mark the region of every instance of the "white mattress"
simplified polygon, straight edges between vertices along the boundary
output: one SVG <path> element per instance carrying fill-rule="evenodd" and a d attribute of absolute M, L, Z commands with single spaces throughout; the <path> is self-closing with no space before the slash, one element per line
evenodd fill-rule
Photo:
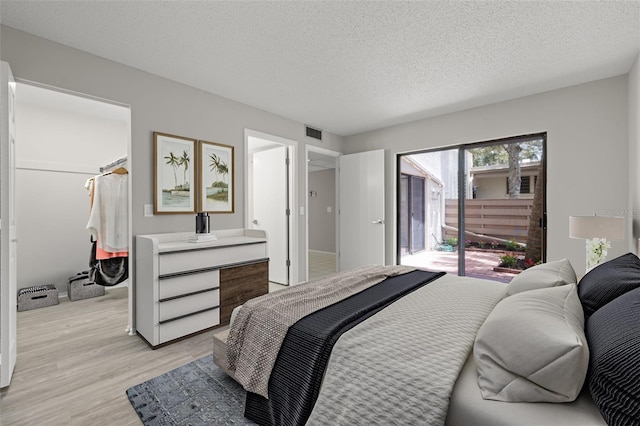
<path fill-rule="evenodd" d="M 575 401 L 570 403 L 511 403 L 487 400 L 483 399 L 477 384 L 476 364 L 471 353 L 457 380 L 451 398 L 445 426 L 491 425 L 496 426 L 512 426 L 516 425 L 537 426 L 555 425 L 605 426 L 606 422 L 601 416 L 586 387 Z"/>

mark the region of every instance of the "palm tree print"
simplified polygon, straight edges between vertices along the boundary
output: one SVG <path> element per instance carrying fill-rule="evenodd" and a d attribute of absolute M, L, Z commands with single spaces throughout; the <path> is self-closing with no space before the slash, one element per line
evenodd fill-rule
<path fill-rule="evenodd" d="M 167 160 L 166 164 L 170 165 L 173 169 L 175 185 L 176 188 L 178 186 L 177 179 L 177 168 L 181 165 L 180 162 L 180 158 L 175 156 L 172 151 L 171 153 L 170 151 L 169 156 L 165 156 L 164 159 Z"/>
<path fill-rule="evenodd" d="M 223 180 L 225 181 L 226 184 L 226 177 L 228 174 L 229 173 L 227 164 L 225 162 L 221 161 L 220 162 L 218 166 L 218 172 L 223 176 Z"/>
<path fill-rule="evenodd" d="M 217 155 L 214 153 L 210 153 L 210 171 L 214 172 L 216 176 L 216 181 L 219 181 L 219 176 L 222 175 L 223 180 L 226 185 L 226 177 L 229 172 L 227 164 Z"/>
<path fill-rule="evenodd" d="M 179 164 L 180 166 L 184 166 L 184 171 L 183 173 L 185 186 L 188 182 L 187 181 L 187 174 L 190 162 L 190 158 L 188 152 L 184 150 L 182 155 L 179 159 Z"/>

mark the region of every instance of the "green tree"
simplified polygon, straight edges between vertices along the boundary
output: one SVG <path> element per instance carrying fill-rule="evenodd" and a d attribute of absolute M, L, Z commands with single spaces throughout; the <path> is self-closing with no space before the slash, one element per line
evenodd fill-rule
<path fill-rule="evenodd" d="M 473 155 L 473 166 L 475 167 L 501 165 L 508 165 L 508 154 L 503 144 L 496 144 L 470 149 L 470 151 Z M 542 152 L 542 145 L 541 140 L 531 140 L 533 141 L 518 142 L 516 143 L 522 147 L 521 159 L 533 162 L 541 160 Z"/>
<path fill-rule="evenodd" d="M 507 154 L 502 145 L 490 145 L 482 147 L 469 149 L 473 156 L 473 166 L 476 167 L 489 166 L 507 164 Z"/>
<path fill-rule="evenodd" d="M 534 141 L 521 142 L 522 151 L 521 155 L 523 160 L 528 160 L 534 162 L 541 161 L 542 157 L 542 151 L 543 149 L 542 144 L 542 140 L 532 140 Z"/>
<path fill-rule="evenodd" d="M 509 198 L 518 198 L 520 193 L 521 179 L 521 172 L 520 168 L 523 161 L 535 162 L 541 160 L 542 154 L 542 140 L 535 140 L 503 144 L 490 145 L 469 149 L 473 156 L 473 167 L 509 165 L 509 186 L 508 190 L 509 194 Z"/>

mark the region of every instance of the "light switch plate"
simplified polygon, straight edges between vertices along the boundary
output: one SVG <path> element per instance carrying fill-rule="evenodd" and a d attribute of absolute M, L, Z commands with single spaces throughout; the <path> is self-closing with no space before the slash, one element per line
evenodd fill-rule
<path fill-rule="evenodd" d="M 153 217 L 153 205 L 151 204 L 145 204 L 144 207 L 144 217 Z"/>

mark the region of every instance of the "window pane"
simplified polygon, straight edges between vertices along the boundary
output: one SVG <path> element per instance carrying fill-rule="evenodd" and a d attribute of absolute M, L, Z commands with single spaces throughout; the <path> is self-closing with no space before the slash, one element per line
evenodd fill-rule
<path fill-rule="evenodd" d="M 535 138 L 531 140 L 519 140 L 515 142 L 485 144 L 480 147 L 467 149 L 472 158 L 468 176 L 472 184 L 471 196 L 465 197 L 465 275 L 491 279 L 508 282 L 522 269 L 533 264 L 542 258 L 542 245 L 530 246 L 536 253 L 527 252 L 527 246 L 533 234 L 543 235 L 538 223 L 529 233 L 536 194 L 531 184 L 531 177 L 536 182 L 542 170 L 543 139 Z"/>

